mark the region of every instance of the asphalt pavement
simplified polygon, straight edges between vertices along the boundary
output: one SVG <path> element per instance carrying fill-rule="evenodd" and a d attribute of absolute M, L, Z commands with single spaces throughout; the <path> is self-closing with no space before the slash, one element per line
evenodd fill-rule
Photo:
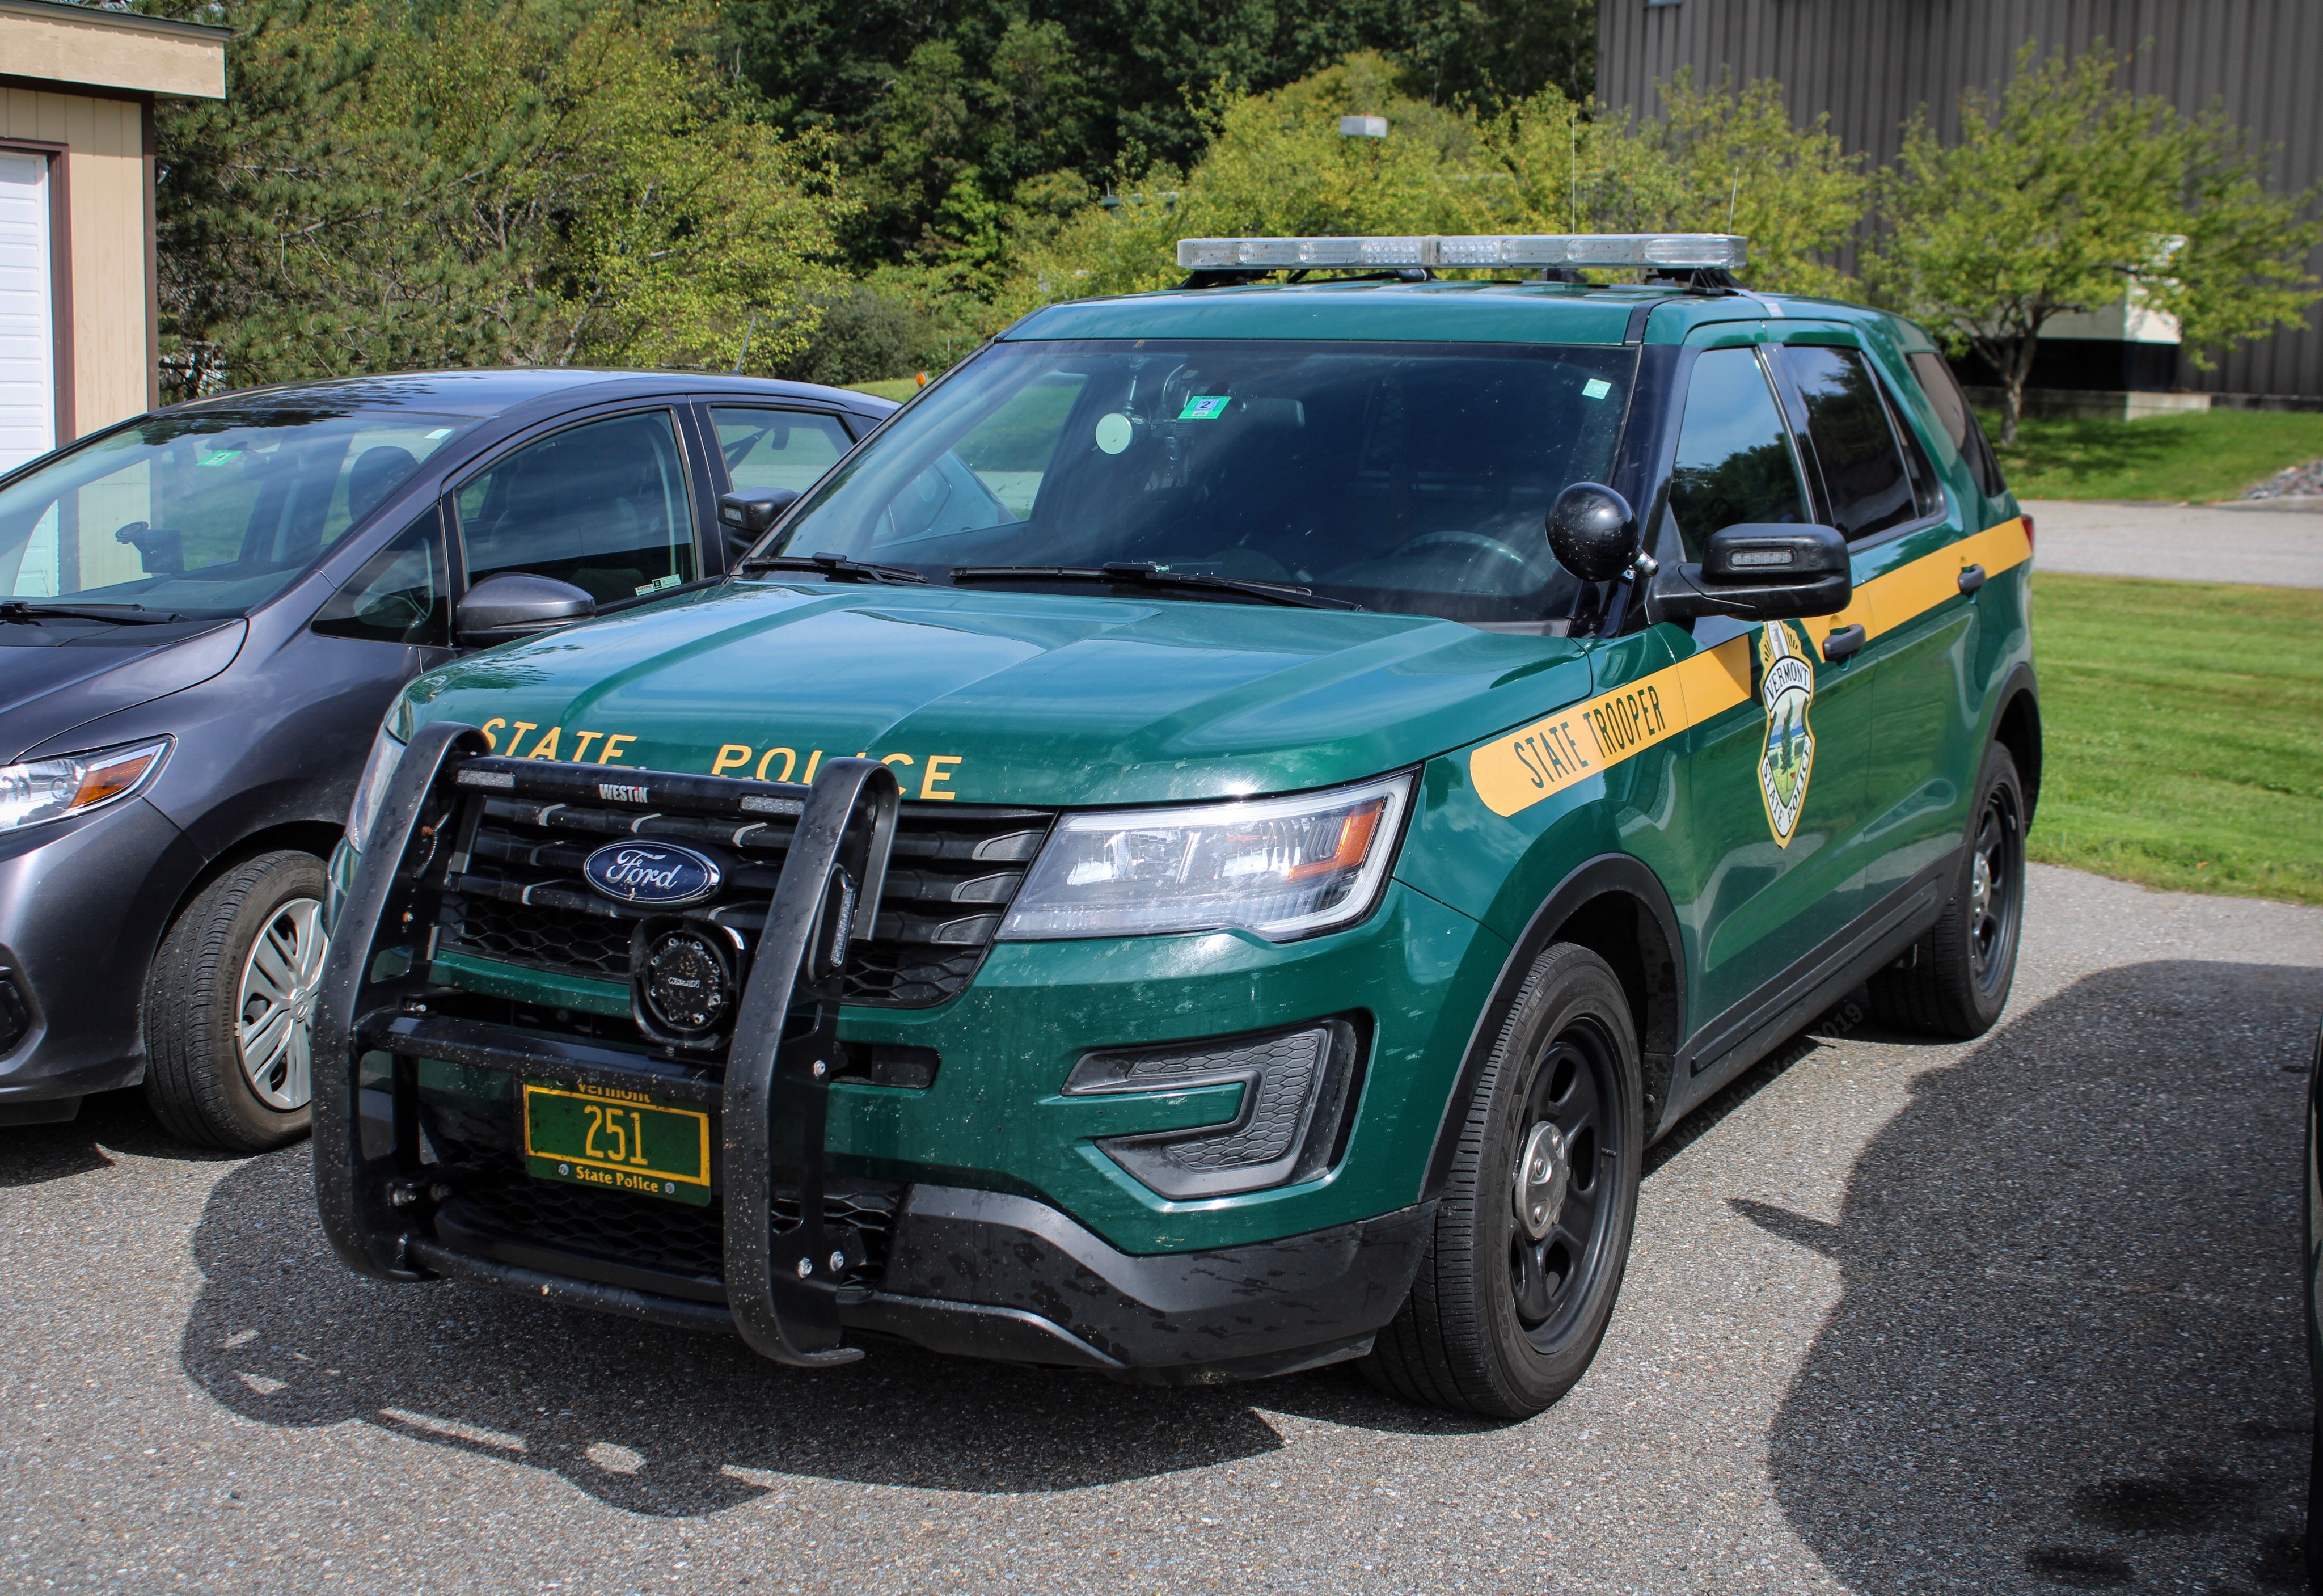
<path fill-rule="evenodd" d="M 126 1591 L 984 1591 L 2036 1592 L 2109 1587 L 2243 1595 L 2294 1588 L 2311 1420 L 2299 1296 L 2301 1071 L 2323 1005 L 2323 909 L 2146 891 L 2055 869 L 2036 869 L 2016 996 L 1998 1029 L 1977 1044 L 1939 1047 L 1872 1033 L 1847 1004 L 1664 1142 L 1645 1182 L 1633 1265 L 1605 1347 L 1582 1386 L 1534 1422 L 1495 1426 L 1400 1407 L 1343 1369 L 1255 1385 L 1170 1391 L 884 1351 L 833 1373 L 786 1371 L 719 1339 L 655 1331 L 460 1286 L 379 1287 L 344 1275 L 317 1233 L 304 1147 L 247 1161 L 172 1149 L 126 1099 L 103 1101 L 75 1124 L 0 1133 L 0 1588 Z"/>
<path fill-rule="evenodd" d="M 2023 507 L 2035 520 L 2035 569 L 2111 575 L 2294 587 L 2323 587 L 2323 498 L 2244 501 L 2208 505 L 2174 505 L 2097 501 L 2025 500 Z"/>

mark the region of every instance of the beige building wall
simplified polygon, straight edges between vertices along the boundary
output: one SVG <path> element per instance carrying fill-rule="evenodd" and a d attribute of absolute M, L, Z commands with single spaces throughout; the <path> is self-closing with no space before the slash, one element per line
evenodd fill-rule
<path fill-rule="evenodd" d="M 0 0 L 0 74 L 159 95 L 216 99 L 225 97 L 224 31 L 130 13 L 25 0 Z"/>
<path fill-rule="evenodd" d="M 51 164 L 51 183 L 61 163 L 67 204 L 70 346 L 69 412 L 60 418 L 60 434 L 80 435 L 146 408 L 153 402 L 151 350 L 152 293 L 148 241 L 143 105 L 136 100 L 0 87 L 0 142 L 67 147 L 60 162 Z"/>
<path fill-rule="evenodd" d="M 223 98 L 227 30 L 135 14 L 37 0 L 0 0 L 0 144 L 42 153 L 50 159 L 52 304 L 59 337 L 55 356 L 56 439 L 60 444 L 147 409 L 158 399 L 150 108 L 154 96 Z"/>

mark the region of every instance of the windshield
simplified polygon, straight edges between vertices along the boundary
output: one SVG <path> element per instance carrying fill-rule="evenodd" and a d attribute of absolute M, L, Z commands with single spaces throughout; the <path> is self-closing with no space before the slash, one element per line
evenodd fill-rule
<path fill-rule="evenodd" d="M 267 409 L 205 410 L 155 417 L 76 449 L 0 490 L 0 595 L 37 604 L 121 605 L 193 614 L 241 614 L 278 592 L 360 522 L 437 449 L 477 423 L 473 417 L 280 405 Z"/>
<path fill-rule="evenodd" d="M 1152 564 L 1177 575 L 1292 586 L 1365 607 L 1475 622 L 1538 622 L 1568 615 L 1575 588 L 1547 551 L 1544 519 L 1557 492 L 1575 481 L 1602 481 L 1611 468 L 1635 371 L 1635 349 L 1435 344 L 1144 341 L 998 344 L 923 397 L 822 485 L 765 555 L 832 555 L 909 569 L 939 582 L 960 566 Z M 1206 598 L 1191 587 L 1154 590 L 1161 598 Z"/>

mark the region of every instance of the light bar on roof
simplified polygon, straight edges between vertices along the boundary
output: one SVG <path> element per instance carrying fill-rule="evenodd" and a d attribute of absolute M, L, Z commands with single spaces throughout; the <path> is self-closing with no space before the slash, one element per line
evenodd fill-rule
<path fill-rule="evenodd" d="M 1747 262 L 1747 239 L 1742 235 L 1700 234 L 1226 238 L 1184 239 L 1178 244 L 1178 264 L 1186 270 L 1248 270 L 1547 267 L 1740 269 Z"/>

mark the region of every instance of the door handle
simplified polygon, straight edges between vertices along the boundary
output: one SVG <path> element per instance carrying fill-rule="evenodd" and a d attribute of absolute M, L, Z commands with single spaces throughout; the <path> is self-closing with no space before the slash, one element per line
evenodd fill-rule
<path fill-rule="evenodd" d="M 1973 564 L 1964 567 L 1959 573 L 1958 583 L 1960 592 L 1964 594 L 1974 594 L 1987 581 L 1987 573 L 1981 565 Z"/>
<path fill-rule="evenodd" d="M 1866 629 L 1861 624 L 1855 624 L 1836 629 L 1827 635 L 1823 644 L 1823 657 L 1827 663 L 1836 663 L 1850 656 L 1863 646 L 1867 639 Z"/>

